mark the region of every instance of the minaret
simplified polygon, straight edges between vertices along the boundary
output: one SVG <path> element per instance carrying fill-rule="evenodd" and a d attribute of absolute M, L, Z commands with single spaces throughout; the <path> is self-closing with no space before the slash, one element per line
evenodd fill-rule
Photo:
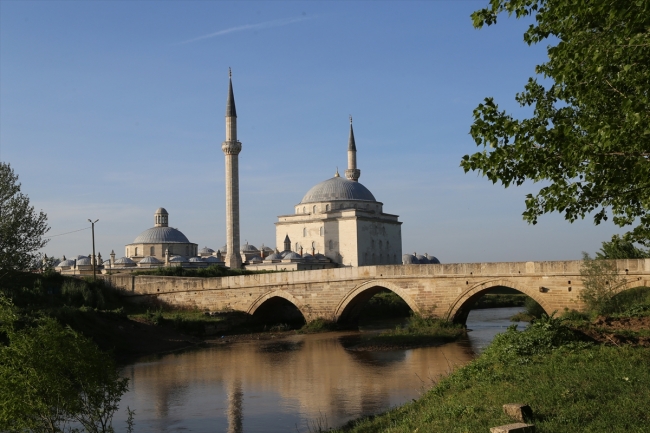
<path fill-rule="evenodd" d="M 356 154 L 356 147 L 352 123 L 352 116 L 350 116 L 350 129 L 348 147 L 348 169 L 344 172 L 347 179 L 357 182 L 360 176 L 360 171 L 357 167 Z"/>
<path fill-rule="evenodd" d="M 242 267 L 242 259 L 240 253 L 239 199 L 238 156 L 242 147 L 241 143 L 237 139 L 237 119 L 235 103 L 232 85 L 232 76 L 230 68 L 229 70 L 229 90 L 225 115 L 226 121 L 226 138 L 222 145 L 222 150 L 225 155 L 226 204 L 226 253 L 225 262 L 226 266 L 235 269 Z"/>

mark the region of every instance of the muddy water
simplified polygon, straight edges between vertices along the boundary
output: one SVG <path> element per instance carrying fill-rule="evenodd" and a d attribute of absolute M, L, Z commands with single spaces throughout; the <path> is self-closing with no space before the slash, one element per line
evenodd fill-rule
<path fill-rule="evenodd" d="M 298 432 L 317 431 L 317 427 L 334 427 L 360 416 L 378 413 L 415 398 L 432 385 L 431 381 L 453 368 L 468 362 L 487 345 L 496 333 L 504 330 L 509 325 L 508 318 L 521 309 L 490 309 L 471 312 L 467 326 L 472 329 L 467 340 L 438 347 L 409 350 L 374 352 L 358 352 L 345 349 L 357 333 L 331 333 L 312 335 L 298 335 L 276 341 L 252 341 L 164 356 L 160 358 L 138 362 L 125 368 L 123 374 L 130 379 L 130 390 L 120 403 L 123 409 L 128 406 L 136 411 L 136 433 L 159 432 Z M 114 424 L 118 431 L 125 431 L 125 409 L 115 417 Z"/>

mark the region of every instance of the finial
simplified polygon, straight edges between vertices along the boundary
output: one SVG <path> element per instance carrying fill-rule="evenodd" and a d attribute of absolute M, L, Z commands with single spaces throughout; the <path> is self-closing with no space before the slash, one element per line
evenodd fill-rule
<path fill-rule="evenodd" d="M 229 68 L 229 78 L 233 77 L 232 76 L 232 72 L 230 66 Z"/>
<path fill-rule="evenodd" d="M 335 175 L 335 177 L 340 177 L 338 170 L 338 167 L 337 167 Z"/>

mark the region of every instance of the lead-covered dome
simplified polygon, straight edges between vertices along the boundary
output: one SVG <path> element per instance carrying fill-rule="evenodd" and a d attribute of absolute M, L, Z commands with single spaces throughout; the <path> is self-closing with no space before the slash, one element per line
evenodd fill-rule
<path fill-rule="evenodd" d="M 144 231 L 139 235 L 138 235 L 132 243 L 134 244 L 163 243 L 191 243 L 183 233 L 176 229 L 171 227 L 154 227 Z"/>
<path fill-rule="evenodd" d="M 309 190 L 302 199 L 301 203 L 307 203 L 328 201 L 341 200 L 358 200 L 376 202 L 376 200 L 372 193 L 364 186 L 360 183 L 337 176 L 322 182 L 316 185 Z"/>

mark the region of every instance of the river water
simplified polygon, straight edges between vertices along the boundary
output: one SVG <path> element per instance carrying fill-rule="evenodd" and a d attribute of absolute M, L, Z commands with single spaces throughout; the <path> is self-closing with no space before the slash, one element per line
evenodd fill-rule
<path fill-rule="evenodd" d="M 471 360 L 486 347 L 495 335 L 510 326 L 509 317 L 523 309 L 519 308 L 472 310 L 466 323 L 470 331 L 467 339 L 437 347 L 390 351 L 347 351 L 359 332 L 337 332 L 309 335 L 296 335 L 275 341 L 247 341 L 142 360 L 124 368 L 123 375 L 130 379 L 130 390 L 122 399 L 120 411 L 113 420 L 117 432 L 125 431 L 126 407 L 135 410 L 135 433 L 183 432 L 274 433 L 318 431 L 318 427 L 336 427 L 361 416 L 375 414 L 417 398 L 439 377 Z"/>

